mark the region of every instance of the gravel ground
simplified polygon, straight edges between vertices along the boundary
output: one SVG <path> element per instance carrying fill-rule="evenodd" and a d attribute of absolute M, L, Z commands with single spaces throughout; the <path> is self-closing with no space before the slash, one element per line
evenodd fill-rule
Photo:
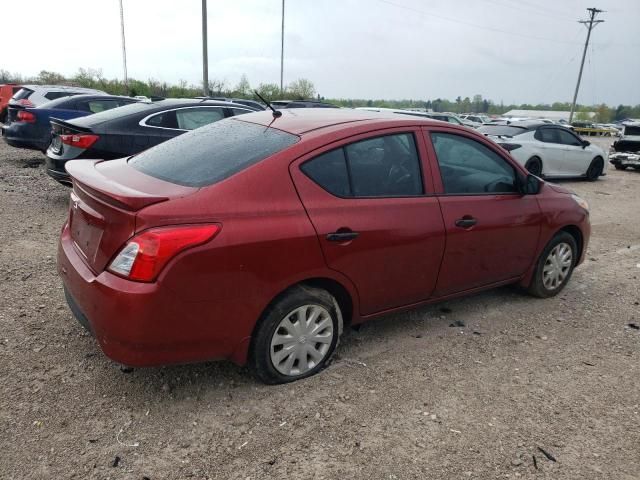
<path fill-rule="evenodd" d="M 270 387 L 256 383 L 244 369 L 225 362 L 165 368 L 126 370 L 106 359 L 68 311 L 55 269 L 56 240 L 65 218 L 69 191 L 45 176 L 41 153 L 14 149 L 0 142 L 0 479 L 257 479 L 267 478 L 460 479 L 529 478 L 638 480 L 640 476 L 640 330 L 628 324 L 640 325 L 640 172 L 612 171 L 598 182 L 562 182 L 585 197 L 592 206 L 593 235 L 587 259 L 560 296 L 546 300 L 532 299 L 509 287 L 371 322 L 345 336 L 333 364 L 319 376 L 292 384 Z"/>

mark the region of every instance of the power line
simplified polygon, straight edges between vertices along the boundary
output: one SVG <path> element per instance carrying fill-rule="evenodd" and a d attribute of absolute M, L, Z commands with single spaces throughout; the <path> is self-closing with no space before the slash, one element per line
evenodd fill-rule
<path fill-rule="evenodd" d="M 583 52 L 582 59 L 577 82 L 572 103 L 569 120 L 569 123 L 571 123 L 575 109 L 577 98 L 582 76 L 588 46 L 592 29 L 600 23 L 604 23 L 604 20 L 594 20 L 598 13 L 602 13 L 603 11 L 596 8 L 588 8 L 590 17 L 589 20 L 581 20 L 578 22 L 584 25 L 588 28 L 587 35 Z"/>
<path fill-rule="evenodd" d="M 399 8 L 414 12 L 424 16 L 431 17 L 450 22 L 464 25 L 476 28 L 499 33 L 542 41 L 548 41 L 556 43 L 577 44 L 574 42 L 570 42 L 562 40 L 548 38 L 508 31 L 496 28 L 473 23 L 444 16 L 428 12 L 418 9 L 393 2 L 389 0 L 378 0 L 379 2 Z"/>
<path fill-rule="evenodd" d="M 516 5 L 518 6 L 508 3 L 500 3 L 495 0 L 483 0 L 499 6 L 509 8 L 526 13 L 527 14 L 532 14 L 547 18 L 553 19 L 558 21 L 571 22 L 575 20 L 564 17 L 560 17 L 556 15 L 545 13 L 528 8 L 522 9 L 520 4 Z"/>

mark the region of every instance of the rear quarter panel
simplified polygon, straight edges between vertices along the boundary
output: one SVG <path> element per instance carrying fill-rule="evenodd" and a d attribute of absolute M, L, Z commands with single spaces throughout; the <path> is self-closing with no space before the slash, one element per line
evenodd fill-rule
<path fill-rule="evenodd" d="M 214 222 L 222 225 L 221 231 L 209 244 L 188 251 L 174 259 L 157 280 L 182 302 L 189 305 L 190 316 L 181 320 L 186 328 L 196 327 L 204 338 L 223 340 L 229 345 L 236 344 L 251 335 L 257 321 L 268 305 L 277 295 L 296 283 L 311 278 L 330 278 L 342 284 L 350 294 L 357 310 L 357 293 L 347 279 L 326 267 L 316 234 L 297 195 L 288 172 L 289 160 L 281 155 L 281 159 L 272 158 L 190 196 L 151 206 L 139 212 L 136 228 L 137 232 L 155 226 L 182 223 L 203 223 Z"/>

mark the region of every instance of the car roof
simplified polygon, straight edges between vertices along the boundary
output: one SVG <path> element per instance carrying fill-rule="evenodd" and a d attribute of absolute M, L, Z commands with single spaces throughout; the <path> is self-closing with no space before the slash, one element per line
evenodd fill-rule
<path fill-rule="evenodd" d="M 33 90 L 41 89 L 44 90 L 48 90 L 71 91 L 77 91 L 96 92 L 100 92 L 100 90 L 96 89 L 82 87 L 78 87 L 63 85 L 48 85 L 30 84 L 26 84 L 21 87 Z"/>
<path fill-rule="evenodd" d="M 249 113 L 233 119 L 257 124 L 265 126 L 270 126 L 292 134 L 299 135 L 313 131 L 342 124 L 360 122 L 377 123 L 375 122 L 385 123 L 394 122 L 399 126 L 415 124 L 436 125 L 441 125 L 440 121 L 411 115 L 397 114 L 390 112 L 381 112 L 362 110 L 346 109 L 310 108 L 303 109 L 279 110 L 283 114 L 275 119 L 271 111 L 265 111 Z"/>

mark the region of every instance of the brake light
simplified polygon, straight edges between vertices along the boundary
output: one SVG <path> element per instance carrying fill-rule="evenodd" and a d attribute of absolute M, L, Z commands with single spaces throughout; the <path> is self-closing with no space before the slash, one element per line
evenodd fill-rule
<path fill-rule="evenodd" d="M 27 122 L 28 123 L 35 123 L 36 121 L 36 117 L 33 113 L 22 110 L 20 110 L 17 115 L 17 121 Z"/>
<path fill-rule="evenodd" d="M 67 134 L 63 135 L 60 135 L 61 142 L 67 145 L 79 148 L 86 149 L 90 147 L 100 138 L 98 135 L 90 134 Z"/>
<path fill-rule="evenodd" d="M 153 228 L 142 232 L 129 240 L 112 261 L 108 268 L 110 272 L 131 280 L 146 282 L 153 282 L 167 263 L 179 253 L 207 242 L 216 236 L 221 229 L 221 225 L 213 224 L 208 225 L 195 225 Z"/>
<path fill-rule="evenodd" d="M 501 146 L 501 147 L 510 152 L 511 151 L 520 148 L 521 146 L 520 144 L 504 143 L 503 143 L 499 145 Z"/>

